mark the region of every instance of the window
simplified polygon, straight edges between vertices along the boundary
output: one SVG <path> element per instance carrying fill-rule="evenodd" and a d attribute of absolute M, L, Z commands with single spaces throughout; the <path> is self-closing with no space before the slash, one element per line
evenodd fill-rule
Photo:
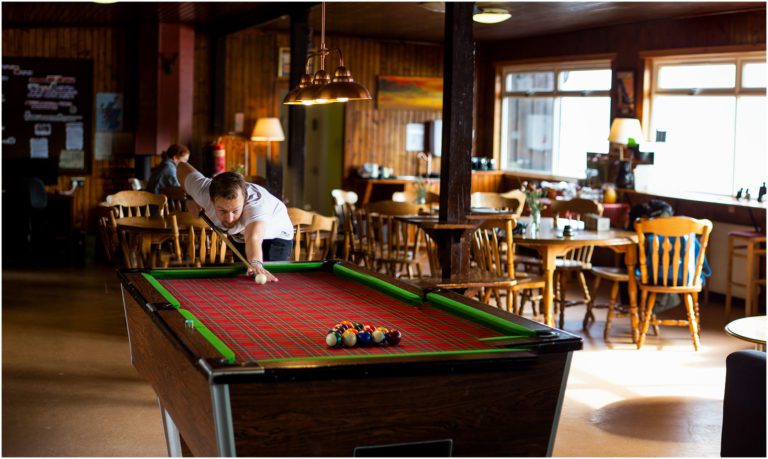
<path fill-rule="evenodd" d="M 534 66 L 510 66 L 503 69 L 503 91 L 501 104 L 500 161 L 502 169 L 510 170 L 521 169 L 577 177 L 585 177 L 586 152 L 608 152 L 608 137 L 610 125 L 610 94 L 612 78 L 609 60 L 572 63 L 563 63 Z"/>
<path fill-rule="evenodd" d="M 650 186 L 654 188 L 672 187 L 676 190 L 732 195 L 740 188 L 749 188 L 754 196 L 761 182 L 766 181 L 766 141 L 765 137 L 766 115 L 766 72 L 765 53 L 738 53 L 740 54 L 670 57 L 653 59 L 651 63 L 652 75 L 650 118 L 650 132 L 666 132 L 666 141 L 655 145 L 656 152 Z M 691 171 L 682 175 L 679 171 Z"/>

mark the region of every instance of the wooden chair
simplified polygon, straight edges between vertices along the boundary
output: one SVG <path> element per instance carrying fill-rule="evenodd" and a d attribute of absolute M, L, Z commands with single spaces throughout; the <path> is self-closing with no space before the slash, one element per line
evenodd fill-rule
<path fill-rule="evenodd" d="M 702 271 L 706 248 L 713 225 L 711 221 L 675 216 L 636 221 L 635 227 L 638 237 L 638 263 L 640 270 L 640 278 L 638 286 L 640 291 L 641 328 L 637 344 L 639 350 L 644 342 L 649 325 L 668 325 L 689 327 L 695 351 L 699 346 L 699 313 L 698 294 L 702 288 Z M 653 309 L 658 293 L 676 293 L 682 295 L 686 308 L 687 320 L 659 320 L 654 318 Z M 697 239 L 700 247 L 695 249 Z"/>
<path fill-rule="evenodd" d="M 331 196 L 334 214 L 338 220 L 337 233 L 338 231 L 337 245 L 341 244 L 342 252 L 341 257 L 346 260 L 349 260 L 349 249 L 348 244 L 349 242 L 347 230 L 347 219 L 350 218 L 349 215 L 355 212 L 358 199 L 358 194 L 353 191 L 338 189 L 331 190 Z M 356 223 L 351 222 L 353 229 Z"/>
<path fill-rule="evenodd" d="M 392 196 L 392 201 L 399 202 L 414 203 L 418 203 L 418 193 L 414 190 L 407 190 L 400 192 L 394 192 Z M 425 195 L 425 204 L 439 203 L 439 194 L 429 191 L 427 191 Z"/>
<path fill-rule="evenodd" d="M 187 211 L 186 203 L 187 197 L 185 190 L 181 187 L 166 187 L 160 190 L 160 194 L 165 195 L 167 199 L 167 205 L 166 212 L 183 212 Z"/>
<path fill-rule="evenodd" d="M 513 216 L 509 218 L 486 221 L 473 235 L 473 257 L 481 273 L 492 276 L 502 276 L 514 281 L 506 289 L 506 301 L 505 310 L 519 315 L 523 315 L 523 306 L 526 300 L 532 303 L 534 319 L 539 319 L 538 305 L 541 299 L 541 292 L 545 285 L 544 276 L 518 275 L 515 271 L 513 232 L 516 222 Z M 497 287 L 485 288 L 483 302 L 488 303 L 492 292 L 495 294 L 498 306 L 501 307 L 500 297 L 503 289 Z M 518 301 L 518 296 L 522 296 L 522 301 Z M 504 256 L 511 253 L 513 256 Z M 502 231 L 504 236 L 500 238 Z"/>
<path fill-rule="evenodd" d="M 117 218 L 129 216 L 144 216 L 157 215 L 161 216 L 165 215 L 167 204 L 167 197 L 164 195 L 159 195 L 144 191 L 138 191 L 126 190 L 107 197 L 107 202 L 114 206 L 118 206 Z"/>
<path fill-rule="evenodd" d="M 366 214 L 364 209 L 357 209 L 352 205 L 345 203 L 343 209 L 344 219 L 342 220 L 343 232 L 343 243 L 342 258 L 359 265 L 361 264 L 367 268 L 373 269 L 373 261 L 371 255 L 368 250 L 367 231 L 367 221 Z"/>
<path fill-rule="evenodd" d="M 315 213 L 294 207 L 289 207 L 287 210 L 290 219 L 294 228 L 294 242 L 292 260 L 295 261 L 300 261 L 301 259 L 302 248 L 301 244 L 305 239 L 302 235 L 312 224 Z M 307 248 L 305 245 L 305 251 Z"/>
<path fill-rule="evenodd" d="M 526 199 L 519 200 L 516 198 L 507 198 L 498 193 L 488 192 L 475 192 L 470 194 L 471 202 L 471 207 L 475 208 L 480 207 L 504 210 L 508 210 L 515 213 L 517 218 L 522 212 L 525 200 Z"/>
<path fill-rule="evenodd" d="M 306 252 L 305 260 L 324 260 L 335 256 L 336 251 L 338 220 L 336 217 L 328 217 L 314 213 L 311 224 L 303 230 L 303 236 L 305 240 Z"/>
<path fill-rule="evenodd" d="M 728 236 L 728 259 L 726 285 L 725 316 L 729 317 L 732 306 L 732 294 L 733 286 L 745 287 L 745 316 L 751 316 L 759 311 L 758 304 L 759 285 L 765 286 L 766 279 L 760 275 L 760 268 L 766 255 L 766 234 L 762 232 L 744 231 L 731 231 Z M 745 276 L 742 282 L 733 278 L 733 261 L 738 258 L 744 259 L 746 263 Z"/>
<path fill-rule="evenodd" d="M 119 250 L 120 250 L 120 240 L 115 220 L 115 216 L 117 209 L 111 206 L 109 207 L 104 207 L 100 206 L 99 211 L 102 215 L 98 217 L 98 221 L 100 234 L 107 261 L 111 263 Z"/>
<path fill-rule="evenodd" d="M 187 231 L 186 246 L 184 251 L 185 255 L 182 263 L 187 266 L 192 266 L 199 267 L 207 265 L 219 265 L 227 263 L 227 247 L 226 242 L 201 219 L 190 225 Z"/>
<path fill-rule="evenodd" d="M 591 259 L 595 246 L 584 246 L 570 251 L 563 257 L 556 260 L 555 281 L 556 292 L 555 301 L 558 306 L 560 328 L 564 328 L 564 313 L 566 307 L 583 303 L 588 305 L 591 301 L 591 297 L 584 273 L 592 269 Z M 580 222 L 585 214 L 590 214 L 602 215 L 603 205 L 595 201 L 577 198 L 567 201 L 552 201 L 549 211 L 560 217 L 574 219 Z M 566 301 L 568 279 L 573 272 L 577 275 L 584 295 L 582 301 Z"/>
<path fill-rule="evenodd" d="M 611 323 L 615 318 L 630 317 L 629 309 L 628 305 L 624 306 L 618 302 L 620 285 L 629 282 L 629 275 L 625 267 L 609 267 L 593 266 L 591 272 L 595 279 L 590 295 L 590 300 L 587 304 L 587 309 L 583 323 L 583 327 L 585 330 L 595 321 L 594 310 L 601 306 L 595 304 L 595 299 L 602 281 L 605 280 L 612 283 L 610 295 L 608 304 L 606 305 L 607 309 L 606 321 L 603 335 L 605 340 L 608 340 L 610 333 Z M 617 312 L 616 306 L 620 306 Z M 658 332 L 657 326 L 654 329 Z"/>
<path fill-rule="evenodd" d="M 420 251 L 420 227 L 397 219 L 395 216 L 418 215 L 426 206 L 409 203 L 390 201 L 380 201 L 368 204 L 366 211 L 366 238 L 368 245 L 368 253 L 373 262 L 374 269 L 383 270 L 392 277 L 399 277 L 405 270 L 410 278 L 414 278 L 414 268 L 419 278 L 422 274 L 419 259 Z"/>
<path fill-rule="evenodd" d="M 526 195 L 524 191 L 520 190 L 512 190 L 500 194 L 501 197 L 510 200 L 514 200 L 518 202 L 518 208 L 514 211 L 516 218 L 523 214 L 522 213 L 524 209 L 526 201 Z"/>

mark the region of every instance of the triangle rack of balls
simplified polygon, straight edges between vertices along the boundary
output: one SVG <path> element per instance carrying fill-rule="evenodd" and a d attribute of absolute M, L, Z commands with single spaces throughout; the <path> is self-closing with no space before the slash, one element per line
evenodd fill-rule
<path fill-rule="evenodd" d="M 371 324 L 355 323 L 345 320 L 338 323 L 328 330 L 326 337 L 326 343 L 328 347 L 352 347 L 359 346 L 363 347 L 375 345 L 381 346 L 388 345 L 394 346 L 400 343 L 402 336 L 401 332 L 395 329 L 388 329 L 384 327 L 375 327 Z"/>

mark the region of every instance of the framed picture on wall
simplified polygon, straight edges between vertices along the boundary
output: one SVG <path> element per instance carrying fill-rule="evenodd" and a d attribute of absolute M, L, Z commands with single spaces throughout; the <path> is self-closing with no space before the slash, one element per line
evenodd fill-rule
<path fill-rule="evenodd" d="M 288 78 L 290 74 L 290 47 L 280 47 L 278 54 L 278 78 Z"/>
<path fill-rule="evenodd" d="M 619 116 L 635 117 L 635 106 L 634 83 L 634 71 L 616 71 L 616 85 L 617 95 L 616 99 L 617 103 L 617 111 Z"/>

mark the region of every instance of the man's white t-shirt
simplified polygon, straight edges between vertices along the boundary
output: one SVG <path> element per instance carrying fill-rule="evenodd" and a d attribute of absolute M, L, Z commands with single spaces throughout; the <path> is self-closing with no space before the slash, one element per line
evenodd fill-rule
<path fill-rule="evenodd" d="M 211 180 L 198 171 L 186 175 L 184 187 L 186 191 L 198 205 L 202 207 L 211 221 L 238 241 L 242 242 L 246 226 L 255 221 L 263 221 L 268 222 L 264 235 L 264 240 L 280 238 L 278 239 L 292 240 L 294 232 L 285 204 L 262 187 L 251 183 L 246 183 L 247 188 L 243 212 L 238 222 L 231 228 L 224 228 L 217 216 L 209 191 Z"/>

